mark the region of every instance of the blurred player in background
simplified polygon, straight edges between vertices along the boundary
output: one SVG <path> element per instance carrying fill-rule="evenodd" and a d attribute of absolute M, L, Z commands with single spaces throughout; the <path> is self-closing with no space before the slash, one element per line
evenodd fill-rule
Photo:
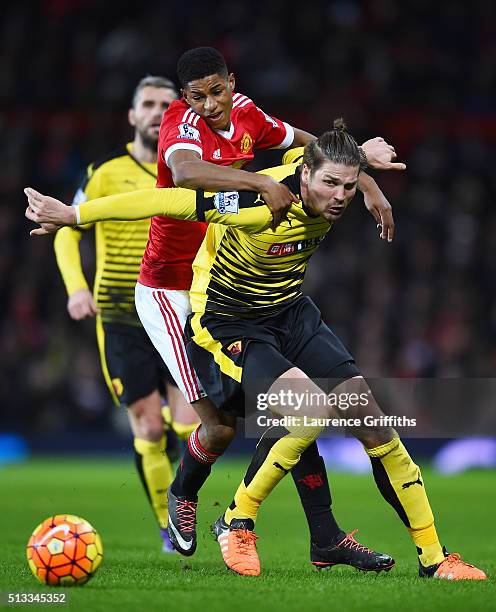
<path fill-rule="evenodd" d="M 162 406 L 161 392 L 166 394 L 172 415 L 172 425 L 179 435 L 188 436 L 197 421 L 196 415 L 174 383 L 164 363 L 150 341 L 139 320 L 134 303 L 134 289 L 142 256 L 147 243 L 150 220 L 132 222 L 105 222 L 95 224 L 96 240 L 96 275 L 92 294 L 83 273 L 79 245 L 82 235 L 93 226 L 75 229 L 65 228 L 57 234 L 54 245 L 58 264 L 69 296 L 67 306 L 71 319 L 78 320 L 96 316 L 97 336 L 103 373 L 114 402 L 127 407 L 134 440 L 136 463 L 139 475 L 160 527 L 165 553 L 172 550 L 167 531 L 167 489 L 172 479 L 171 463 L 166 451 L 167 439 L 164 428 L 163 412 L 167 416 L 167 408 Z M 89 165 L 84 179 L 74 198 L 74 204 L 100 197 L 155 186 L 157 178 L 157 146 L 160 123 L 164 112 L 178 96 L 173 82 L 162 77 L 148 76 L 141 80 L 136 87 L 128 117 L 130 125 L 134 127 L 134 140 L 100 160 Z"/>

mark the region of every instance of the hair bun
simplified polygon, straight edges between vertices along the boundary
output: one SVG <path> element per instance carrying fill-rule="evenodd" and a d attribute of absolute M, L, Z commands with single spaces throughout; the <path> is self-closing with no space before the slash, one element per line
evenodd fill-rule
<path fill-rule="evenodd" d="M 333 124 L 333 129 L 337 131 L 344 132 L 348 131 L 347 130 L 347 126 L 343 118 L 342 117 L 334 119 Z"/>

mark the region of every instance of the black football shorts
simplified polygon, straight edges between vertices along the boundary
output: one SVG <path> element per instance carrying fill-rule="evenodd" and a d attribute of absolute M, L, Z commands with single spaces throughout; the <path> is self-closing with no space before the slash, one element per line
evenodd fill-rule
<path fill-rule="evenodd" d="M 339 339 L 322 320 L 320 311 L 309 297 L 301 296 L 274 314 L 252 318 L 239 318 L 208 313 L 190 315 L 186 328 L 187 350 L 196 372 L 208 396 L 219 409 L 244 417 L 245 397 L 268 389 L 279 376 L 293 367 L 297 367 L 313 379 L 332 379 L 334 387 L 343 380 L 360 375 L 352 356 Z"/>
<path fill-rule="evenodd" d="M 167 368 L 142 327 L 112 323 L 103 323 L 103 333 L 99 338 L 100 355 L 102 360 L 102 366 L 106 374 L 107 383 L 113 396 L 120 404 L 129 406 L 138 400 L 147 396 L 157 389 L 163 394 L 165 380 L 175 384 Z"/>

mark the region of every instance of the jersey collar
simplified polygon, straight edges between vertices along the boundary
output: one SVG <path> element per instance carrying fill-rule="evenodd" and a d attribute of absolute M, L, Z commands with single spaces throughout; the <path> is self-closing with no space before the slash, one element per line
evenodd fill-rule
<path fill-rule="evenodd" d="M 215 130 L 218 134 L 227 139 L 231 139 L 234 133 L 234 126 L 232 122 L 231 120 L 229 130 Z"/>
<path fill-rule="evenodd" d="M 126 150 L 128 155 L 144 172 L 157 179 L 157 162 L 141 162 L 133 155 L 132 150 L 132 142 L 126 144 Z"/>

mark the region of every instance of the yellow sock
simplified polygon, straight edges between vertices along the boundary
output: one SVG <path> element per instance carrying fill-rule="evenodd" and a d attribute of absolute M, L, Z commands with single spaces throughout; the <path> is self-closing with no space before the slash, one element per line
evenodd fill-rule
<path fill-rule="evenodd" d="M 194 430 L 198 428 L 199 423 L 185 424 L 177 423 L 176 421 L 172 421 L 172 428 L 180 439 L 184 441 L 187 441 L 189 437 Z"/>
<path fill-rule="evenodd" d="M 163 419 L 166 427 L 171 429 L 175 432 L 180 440 L 187 441 L 192 432 L 199 426 L 199 422 L 190 424 L 185 424 L 179 423 L 174 420 L 169 405 L 163 405 L 161 410 Z"/>
<path fill-rule="evenodd" d="M 256 520 L 260 505 L 278 483 L 298 462 L 302 453 L 315 439 L 314 437 L 302 438 L 288 435 L 278 440 L 266 454 L 261 443 L 259 445 L 244 479 L 237 489 L 234 499 L 234 503 L 225 511 L 225 518 L 227 525 L 235 518 Z M 253 474 L 252 465 L 260 465 Z M 265 460 L 260 463 L 265 454 Z"/>
<path fill-rule="evenodd" d="M 243 519 L 248 518 L 252 519 L 255 523 L 259 507 L 261 503 L 261 499 L 255 499 L 250 496 L 247 491 L 244 483 L 242 480 L 235 494 L 234 499 L 235 506 L 232 510 L 229 506 L 225 513 L 225 522 L 229 525 L 232 519 L 237 518 Z"/>
<path fill-rule="evenodd" d="M 161 408 L 162 417 L 166 426 L 169 428 L 173 427 L 172 426 L 172 417 L 170 408 L 167 404 L 163 404 Z"/>
<path fill-rule="evenodd" d="M 371 460 L 375 480 L 382 495 L 394 508 L 406 526 L 415 544 L 419 549 L 419 555 L 422 565 L 427 566 L 441 562 L 445 558 L 434 524 L 434 519 L 425 489 L 420 469 L 413 461 L 399 438 L 395 436 L 390 442 L 372 449 L 365 449 Z"/>
<path fill-rule="evenodd" d="M 134 439 L 134 446 L 136 453 L 136 460 L 138 471 L 151 505 L 161 528 L 166 528 L 168 523 L 168 513 L 167 490 L 173 479 L 173 474 L 170 462 L 165 452 L 166 442 L 166 437 L 165 436 L 158 442 L 152 442 L 137 438 Z"/>

